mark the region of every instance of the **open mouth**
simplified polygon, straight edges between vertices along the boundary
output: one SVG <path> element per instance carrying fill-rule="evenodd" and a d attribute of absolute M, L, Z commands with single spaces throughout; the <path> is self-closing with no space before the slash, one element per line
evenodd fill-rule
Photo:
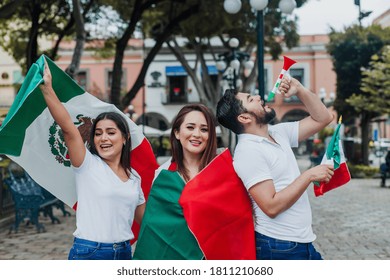
<path fill-rule="evenodd" d="M 189 142 L 194 146 L 200 146 L 202 142 L 197 140 L 190 140 Z"/>
<path fill-rule="evenodd" d="M 110 144 L 102 144 L 104 145 L 100 145 L 100 148 L 103 150 L 108 150 L 113 146 Z"/>

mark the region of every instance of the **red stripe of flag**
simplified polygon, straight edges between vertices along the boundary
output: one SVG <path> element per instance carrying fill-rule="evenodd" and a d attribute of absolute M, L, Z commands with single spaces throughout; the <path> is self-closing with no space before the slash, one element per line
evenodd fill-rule
<path fill-rule="evenodd" d="M 235 260 L 252 260 L 256 259 L 254 229 L 251 201 L 248 194 L 242 182 L 233 169 L 232 158 L 228 149 L 219 155 L 205 168 L 195 177 L 187 183 L 180 198 L 179 203 L 183 208 L 183 213 L 189 228 L 196 238 L 203 253 L 208 260 L 228 259 Z"/>

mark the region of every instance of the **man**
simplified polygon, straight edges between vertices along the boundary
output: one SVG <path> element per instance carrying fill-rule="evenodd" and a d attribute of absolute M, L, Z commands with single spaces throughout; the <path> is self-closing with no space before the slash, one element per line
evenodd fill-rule
<path fill-rule="evenodd" d="M 389 173 L 390 167 L 390 150 L 389 150 L 386 155 L 385 159 L 385 163 L 383 163 L 380 165 L 381 177 L 381 187 L 386 187 L 386 183 L 385 183 L 387 176 L 388 171 Z"/>
<path fill-rule="evenodd" d="M 255 217 L 256 253 L 257 259 L 322 259 L 321 255 L 317 252 L 312 244 L 316 237 L 312 230 L 312 219 L 310 205 L 306 189 L 314 181 L 329 181 L 333 175 L 333 165 L 320 165 L 307 170 L 301 174 L 291 147 L 297 147 L 299 142 L 304 140 L 326 127 L 332 120 L 332 115 L 317 96 L 302 86 L 300 82 L 292 78 L 291 80 L 283 79 L 279 88 L 280 93 L 287 98 L 295 95 L 302 101 L 311 116 L 297 122 L 283 123 L 275 125 L 268 124 L 275 118 L 275 111 L 264 104 L 260 97 L 228 89 L 217 105 L 217 117 L 220 124 L 238 134 L 238 142 L 234 154 L 234 168 L 246 187 L 252 199 Z"/>

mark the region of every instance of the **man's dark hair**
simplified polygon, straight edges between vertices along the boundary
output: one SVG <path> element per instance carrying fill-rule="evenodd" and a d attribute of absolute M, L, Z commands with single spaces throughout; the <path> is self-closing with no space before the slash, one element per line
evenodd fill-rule
<path fill-rule="evenodd" d="M 227 89 L 224 94 L 222 98 L 218 101 L 216 115 L 219 123 L 223 126 L 233 131 L 234 133 L 239 134 L 243 133 L 245 127 L 239 122 L 237 117 L 241 114 L 246 112 L 246 110 L 243 106 L 241 101 L 236 98 L 238 91 L 234 89 Z"/>

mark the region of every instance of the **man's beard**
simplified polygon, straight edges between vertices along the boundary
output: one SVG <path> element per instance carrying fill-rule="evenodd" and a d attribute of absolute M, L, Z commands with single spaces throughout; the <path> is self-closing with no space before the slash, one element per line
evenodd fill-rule
<path fill-rule="evenodd" d="M 249 113 L 254 116 L 257 124 L 261 125 L 265 125 L 270 123 L 275 119 L 276 115 L 276 113 L 274 109 L 273 108 L 269 108 L 272 110 L 269 112 L 264 112 L 266 113 L 262 116 L 259 116 L 252 112 Z"/>

